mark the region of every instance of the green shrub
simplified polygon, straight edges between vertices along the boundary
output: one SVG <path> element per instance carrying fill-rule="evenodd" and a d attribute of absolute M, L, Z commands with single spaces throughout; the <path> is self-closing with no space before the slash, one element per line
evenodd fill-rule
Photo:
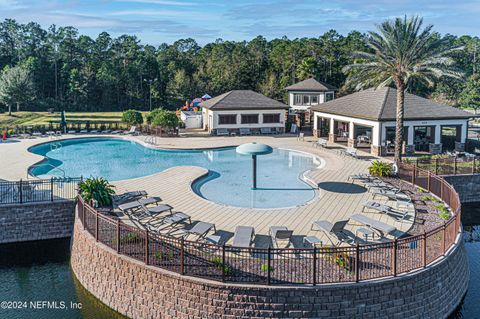
<path fill-rule="evenodd" d="M 393 172 L 393 165 L 390 163 L 377 160 L 376 160 L 371 163 L 371 164 L 369 168 L 369 171 L 372 176 L 377 176 L 384 177 L 391 176 Z"/>
<path fill-rule="evenodd" d="M 150 124 L 166 128 L 172 128 L 176 127 L 179 123 L 179 120 L 175 112 L 166 110 L 164 109 L 154 109 L 149 115 L 146 121 L 150 120 Z"/>
<path fill-rule="evenodd" d="M 115 186 L 111 185 L 108 181 L 102 178 L 87 178 L 87 179 L 79 183 L 79 192 L 83 199 L 87 201 L 94 200 L 97 202 L 100 207 L 105 206 L 109 206 L 112 200 L 111 195 L 115 193 L 114 188 Z"/>
<path fill-rule="evenodd" d="M 143 124 L 143 117 L 142 113 L 136 110 L 131 109 L 123 112 L 122 117 L 122 122 L 123 122 L 129 125 L 134 125 Z"/>
<path fill-rule="evenodd" d="M 442 211 L 439 213 L 439 217 L 444 220 L 449 220 L 451 216 L 450 212 L 446 211 Z"/>

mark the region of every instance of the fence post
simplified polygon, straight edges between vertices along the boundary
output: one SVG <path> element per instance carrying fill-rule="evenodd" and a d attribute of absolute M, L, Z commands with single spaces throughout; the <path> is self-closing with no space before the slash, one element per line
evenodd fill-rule
<path fill-rule="evenodd" d="M 116 243 L 116 247 L 117 253 L 120 253 L 120 220 L 117 220 L 116 238 L 117 239 Z"/>
<path fill-rule="evenodd" d="M 20 195 L 20 203 L 23 203 L 23 182 L 21 178 L 19 182 L 20 187 L 20 191 L 19 189 Z"/>
<path fill-rule="evenodd" d="M 355 264 L 355 282 L 359 282 L 359 268 L 360 270 L 359 263 L 360 265 L 359 256 L 360 258 L 359 249 L 359 244 L 358 241 L 356 245 L 355 256 L 356 256 L 355 259 L 356 259 Z"/>
<path fill-rule="evenodd" d="M 397 250 L 398 242 L 396 238 L 395 239 L 393 245 L 393 256 L 392 260 L 393 276 L 396 277 L 397 275 Z"/>
<path fill-rule="evenodd" d="M 417 166 L 415 165 L 414 165 L 412 173 L 412 184 L 415 185 L 416 175 Z"/>
<path fill-rule="evenodd" d="M 226 260 L 225 251 L 225 243 L 223 243 L 222 248 L 222 265 L 221 263 L 222 269 L 222 282 L 225 282 L 225 274 L 226 276 L 225 271 L 225 258 Z"/>
<path fill-rule="evenodd" d="M 148 265 L 149 265 L 149 232 L 150 231 L 146 230 L 145 243 L 145 264 Z"/>
<path fill-rule="evenodd" d="M 431 173 L 432 172 L 428 171 L 428 178 L 427 189 L 429 193 L 431 189 Z"/>
<path fill-rule="evenodd" d="M 445 256 L 446 244 L 446 237 L 445 239 L 446 231 L 446 223 L 444 222 L 442 226 L 442 250 L 443 256 Z"/>
<path fill-rule="evenodd" d="M 435 158 L 434 162 L 435 164 L 435 175 L 438 175 L 438 158 Z"/>
<path fill-rule="evenodd" d="M 95 210 L 96 221 L 95 234 L 96 241 L 98 242 L 99 226 L 99 215 L 97 211 Z"/>
<path fill-rule="evenodd" d="M 184 239 L 182 236 L 181 241 L 180 259 L 180 274 L 184 275 Z"/>
<path fill-rule="evenodd" d="M 271 247 L 268 247 L 267 264 L 267 285 L 270 285 L 271 277 Z"/>
<path fill-rule="evenodd" d="M 457 173 L 457 156 L 455 156 L 454 159 L 454 175 L 458 174 Z"/>
<path fill-rule="evenodd" d="M 475 157 L 473 157 L 472 166 L 472 174 L 475 174 Z"/>
<path fill-rule="evenodd" d="M 313 286 L 315 286 L 317 282 L 316 277 L 317 279 L 317 256 L 316 245 L 313 245 L 313 278 L 312 282 Z"/>
<path fill-rule="evenodd" d="M 426 231 L 424 231 L 423 236 L 423 249 L 422 256 L 423 264 L 423 268 L 426 268 L 426 254 L 427 250 L 426 245 L 427 241 L 426 240 Z"/>
<path fill-rule="evenodd" d="M 54 193 L 53 189 L 54 187 L 53 188 L 54 183 L 53 182 L 53 177 L 51 177 L 50 182 L 51 199 L 52 203 L 53 202 L 54 198 L 53 192 Z"/>

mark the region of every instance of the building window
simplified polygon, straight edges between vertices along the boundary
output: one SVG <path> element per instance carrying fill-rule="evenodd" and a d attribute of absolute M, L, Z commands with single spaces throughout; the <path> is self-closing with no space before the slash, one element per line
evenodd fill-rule
<path fill-rule="evenodd" d="M 334 99 L 334 93 L 326 93 L 325 96 L 325 102 L 326 102 L 330 101 Z"/>
<path fill-rule="evenodd" d="M 263 114 L 263 123 L 279 123 L 280 121 L 280 114 Z"/>
<path fill-rule="evenodd" d="M 222 115 L 219 115 L 219 125 L 237 124 L 237 115 L 233 114 L 226 114 Z"/>
<path fill-rule="evenodd" d="M 317 94 L 294 94 L 294 105 L 304 105 L 308 106 L 309 105 L 318 105 L 319 103 L 319 95 Z"/>
<path fill-rule="evenodd" d="M 241 117 L 241 123 L 244 124 L 256 124 L 259 122 L 258 117 L 259 117 L 258 114 L 242 114 Z"/>
<path fill-rule="evenodd" d="M 309 105 L 318 105 L 318 96 L 316 95 L 312 95 L 310 98 L 310 102 L 311 104 Z"/>

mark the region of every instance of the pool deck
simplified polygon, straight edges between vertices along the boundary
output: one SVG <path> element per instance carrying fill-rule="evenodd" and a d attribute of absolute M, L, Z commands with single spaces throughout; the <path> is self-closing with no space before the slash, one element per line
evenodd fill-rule
<path fill-rule="evenodd" d="M 308 204 L 296 207 L 280 209 L 254 209 L 225 206 L 203 199 L 192 191 L 191 183 L 207 171 L 202 167 L 175 167 L 153 175 L 123 181 L 113 182 L 118 193 L 142 189 L 147 191 L 150 196 L 159 196 L 163 201 L 174 207 L 174 211 L 181 211 L 191 216 L 193 221 L 213 222 L 223 239 L 230 243 L 236 226 L 254 226 L 256 235 L 255 246 L 263 247 L 269 244 L 268 230 L 270 226 L 285 226 L 294 231 L 293 246 L 301 247 L 304 236 L 315 235 L 328 245 L 332 242 L 323 232 L 310 230 L 313 221 L 324 219 L 332 222 L 348 218 L 351 214 L 362 212 L 362 202 L 372 199 L 372 195 L 362 186 L 353 184 L 347 179 L 351 174 L 366 173 L 371 160 L 376 159 L 369 154 L 360 152 L 360 159 L 340 155 L 338 151 L 342 146 L 333 145 L 327 149 L 312 146 L 312 137 L 298 142 L 296 137 L 286 136 L 254 136 L 252 137 L 201 137 L 157 138 L 155 147 L 173 149 L 186 149 L 213 148 L 238 145 L 243 143 L 255 141 L 268 144 L 274 147 L 279 147 L 311 153 L 324 160 L 325 164 L 322 168 L 309 172 L 308 177 L 319 185 L 318 196 Z M 0 158 L 3 168 L 0 172 L 0 179 L 13 180 L 26 179 L 28 167 L 42 160 L 43 157 L 28 152 L 28 148 L 39 143 L 53 141 L 48 138 L 36 138 L 0 145 Z M 410 229 L 414 218 L 413 210 L 405 222 L 399 222 L 384 214 L 372 213 L 365 213 L 370 217 L 394 226 L 399 230 L 398 235 Z M 348 224 L 347 229 L 354 235 L 358 225 Z M 145 137 L 121 136 L 127 139 L 133 139 L 142 143 Z M 90 137 L 90 135 L 74 136 L 67 136 L 63 138 L 82 137 Z M 394 203 L 381 199 L 376 200 L 392 205 Z"/>

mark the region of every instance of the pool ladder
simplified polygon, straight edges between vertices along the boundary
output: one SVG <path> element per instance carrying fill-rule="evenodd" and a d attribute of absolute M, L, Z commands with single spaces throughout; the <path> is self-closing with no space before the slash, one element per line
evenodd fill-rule
<path fill-rule="evenodd" d="M 36 179 L 40 179 L 40 178 L 32 174 L 33 169 L 37 167 L 44 166 L 48 166 L 53 168 L 53 169 L 49 171 L 57 170 L 60 171 L 62 175 L 63 180 L 64 179 L 66 178 L 66 174 L 64 170 L 51 164 L 47 163 L 39 163 L 41 164 L 36 164 L 29 167 L 27 174 L 27 179 L 31 178 Z"/>

